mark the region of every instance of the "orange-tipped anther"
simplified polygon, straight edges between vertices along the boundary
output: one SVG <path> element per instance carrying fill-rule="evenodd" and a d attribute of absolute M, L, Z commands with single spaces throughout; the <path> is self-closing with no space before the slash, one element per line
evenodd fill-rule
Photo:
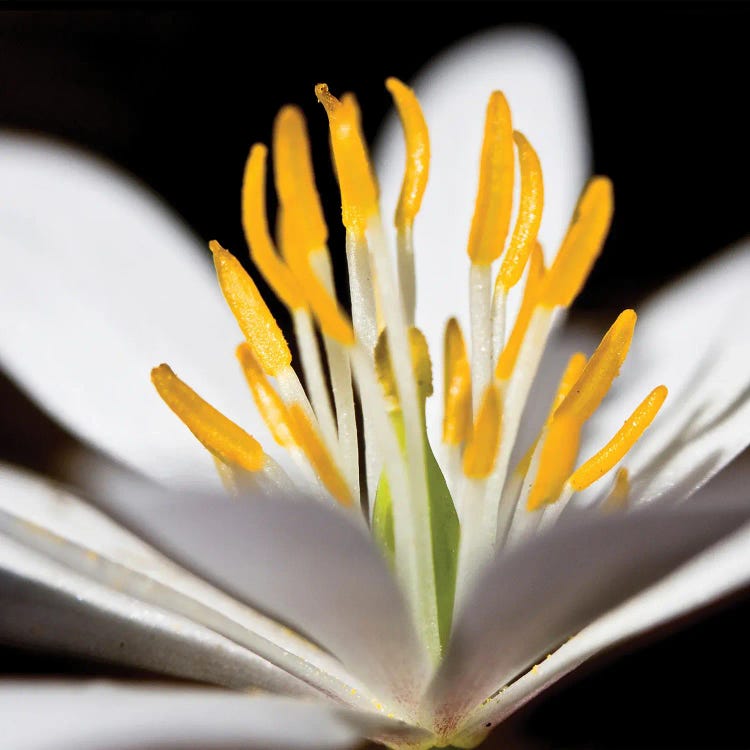
<path fill-rule="evenodd" d="M 403 129 L 406 143 L 406 166 L 399 200 L 395 215 L 395 226 L 400 227 L 411 226 L 420 208 L 429 173 L 430 155 L 430 147 L 428 129 L 419 102 L 412 89 L 395 78 L 391 77 L 386 80 L 386 87 L 393 97 Z"/>
<path fill-rule="evenodd" d="M 507 290 L 513 287 L 520 279 L 529 256 L 535 244 L 541 220 L 544 198 L 542 172 L 538 156 L 526 138 L 519 132 L 514 132 L 514 138 L 518 152 L 521 178 L 520 203 L 517 218 L 508 249 L 503 259 L 498 275 L 498 282 Z"/>
<path fill-rule="evenodd" d="M 178 378 L 168 365 L 162 364 L 151 371 L 151 379 L 159 394 L 172 411 L 178 416 L 193 434 L 216 459 L 229 466 L 236 466 L 251 472 L 261 471 L 265 464 L 265 455 L 263 449 L 255 439 L 209 404 L 186 384 Z"/>
<path fill-rule="evenodd" d="M 492 471 L 499 451 L 502 426 L 502 408 L 499 390 L 492 382 L 487 388 L 483 397 L 474 427 L 464 453 L 462 467 L 464 475 L 470 478 L 479 479 L 486 478 Z"/>
<path fill-rule="evenodd" d="M 580 491 L 586 488 L 610 471 L 630 450 L 653 420 L 663 404 L 668 392 L 666 387 L 662 385 L 656 388 L 644 399 L 607 444 L 577 469 L 569 479 L 570 486 L 576 491 Z"/>
<path fill-rule="evenodd" d="M 602 504 L 602 510 L 609 512 L 620 511 L 627 508 L 630 492 L 629 472 L 626 467 L 621 467 L 616 474 L 615 480 L 609 494 Z"/>
<path fill-rule="evenodd" d="M 216 241 L 212 241 L 208 244 L 212 252 L 218 279 L 225 298 L 255 356 L 267 374 L 277 375 L 291 365 L 291 353 L 282 333 L 253 281 L 234 256 L 226 250 Z"/>
<path fill-rule="evenodd" d="M 480 161 L 479 183 L 468 247 L 468 253 L 472 263 L 480 265 L 489 265 L 501 255 L 506 241 L 511 215 L 513 191 L 514 169 L 513 134 L 510 109 L 502 92 L 496 91 L 491 94 L 486 113 L 484 136 Z"/>
<path fill-rule="evenodd" d="M 600 253 L 610 227 L 614 207 L 612 183 L 607 177 L 594 177 L 587 184 L 581 196 L 569 228 L 556 257 L 548 272 L 544 290 L 540 298 L 540 303 L 547 307 L 569 306 L 578 294 L 586 280 L 596 259 Z"/>
<path fill-rule="evenodd" d="M 470 436 L 472 428 L 471 371 L 464 338 L 459 323 L 455 318 L 451 318 L 446 325 L 444 339 L 444 413 L 442 439 L 448 445 L 458 446 L 464 443 Z"/>
<path fill-rule="evenodd" d="M 268 228 L 265 197 L 266 185 L 266 164 L 267 148 L 261 144 L 255 144 L 251 149 L 245 169 L 242 187 L 242 225 L 250 251 L 251 258 L 269 285 L 282 302 L 289 308 L 293 310 L 305 307 L 305 297 L 300 284 L 284 262 L 278 255 Z"/>
<path fill-rule="evenodd" d="M 332 150 L 341 193 L 342 205 L 342 219 L 346 229 L 359 238 L 363 238 L 369 221 L 378 214 L 378 188 L 360 125 L 360 112 L 355 98 L 349 93 L 339 100 L 331 94 L 326 84 L 318 84 L 315 88 L 316 96 L 325 109 L 328 116 Z"/>

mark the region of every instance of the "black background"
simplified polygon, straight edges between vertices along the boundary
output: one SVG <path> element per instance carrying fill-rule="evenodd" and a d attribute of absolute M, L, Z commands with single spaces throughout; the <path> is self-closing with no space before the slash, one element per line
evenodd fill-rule
<path fill-rule="evenodd" d="M 292 101 L 304 107 L 317 143 L 325 143 L 325 120 L 316 109 L 312 86 L 326 80 L 335 91 L 355 90 L 364 109 L 366 135 L 372 137 L 391 104 L 382 82 L 389 74 L 408 80 L 434 53 L 475 30 L 520 23 L 551 29 L 570 45 L 581 66 L 589 111 L 595 171 L 613 177 L 617 209 L 608 245 L 576 307 L 580 315 L 635 305 L 650 290 L 745 235 L 747 228 L 748 119 L 746 115 L 748 6 L 740 3 L 376 3 L 281 3 L 5 6 L 0 12 L 0 127 L 39 130 L 82 144 L 127 167 L 167 199 L 203 238 L 219 237 L 228 247 L 242 247 L 238 216 L 240 175 L 250 143 L 269 140 L 272 118 L 281 104 Z M 516 734 L 541 747 L 750 747 L 745 711 L 750 606 L 745 595 L 725 604 L 723 608 L 632 648 L 607 655 L 525 710 L 502 737 L 508 747 Z M 65 436 L 42 418 L 6 381 L 0 384 L 0 456 L 40 468 Z M 86 672 L 86 665 L 5 652 L 0 656 L 12 671 Z M 337 210 L 335 186 L 321 149 L 320 184 L 333 227 Z"/>

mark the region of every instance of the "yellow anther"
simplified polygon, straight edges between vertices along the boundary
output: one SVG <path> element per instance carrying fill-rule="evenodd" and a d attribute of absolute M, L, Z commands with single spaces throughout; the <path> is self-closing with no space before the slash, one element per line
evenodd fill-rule
<path fill-rule="evenodd" d="M 455 318 L 450 318 L 446 325 L 444 339 L 444 414 L 442 439 L 447 445 L 459 446 L 469 438 L 472 428 L 471 370 L 464 338 L 459 323 Z"/>
<path fill-rule="evenodd" d="M 521 178 L 520 201 L 518 214 L 508 249 L 503 259 L 498 275 L 498 282 L 507 290 L 513 287 L 520 279 L 529 256 L 535 244 L 541 220 L 544 198 L 542 172 L 538 156 L 528 141 L 521 133 L 516 131 L 513 136 L 518 150 Z"/>
<path fill-rule="evenodd" d="M 588 420 L 598 407 L 610 388 L 612 383 L 617 376 L 629 350 L 637 317 L 633 310 L 626 310 L 621 313 L 605 335 L 570 392 L 557 409 L 556 415 L 568 416 L 581 424 Z"/>
<path fill-rule="evenodd" d="M 251 472 L 261 471 L 265 464 L 265 454 L 259 442 L 205 401 L 186 384 L 178 378 L 168 365 L 162 364 L 151 371 L 151 379 L 159 394 L 172 411 L 178 416 L 193 434 L 212 454 L 215 458 L 230 466 L 236 466 Z"/>
<path fill-rule="evenodd" d="M 569 417 L 559 417 L 557 411 L 545 429 L 537 473 L 527 501 L 527 510 L 534 511 L 546 504 L 555 502 L 558 498 L 566 480 L 573 468 L 580 444 L 581 423 Z"/>
<path fill-rule="evenodd" d="M 395 216 L 395 226 L 402 227 L 411 225 L 420 208 L 429 173 L 430 155 L 430 146 L 427 126 L 419 102 L 412 89 L 408 87 L 396 78 L 391 77 L 386 80 L 386 87 L 391 94 L 398 111 L 406 142 L 406 166 L 399 200 Z"/>
<path fill-rule="evenodd" d="M 613 193 L 611 181 L 604 177 L 594 177 L 587 184 L 581 196 L 570 225 L 557 255 L 548 272 L 544 290 L 539 303 L 550 308 L 557 306 L 568 307 L 578 294 L 586 280 L 594 263 L 601 251 L 609 229 L 613 212 Z"/>
<path fill-rule="evenodd" d="M 569 360 L 565 370 L 562 375 L 550 409 L 545 422 L 545 428 L 549 425 L 555 412 L 572 388 L 580 376 L 586 364 L 586 357 L 581 351 L 573 354 Z M 517 467 L 516 472 L 525 475 L 529 468 L 538 441 L 535 441 L 530 447 Z"/>
<path fill-rule="evenodd" d="M 268 228 L 265 195 L 266 188 L 265 179 L 267 148 L 261 144 L 255 144 L 251 149 L 245 168 L 242 187 L 242 225 L 250 251 L 251 258 L 273 291 L 286 306 L 292 310 L 305 307 L 305 299 L 301 286 L 282 259 L 278 255 Z"/>
<path fill-rule="evenodd" d="M 296 444 L 289 421 L 286 405 L 270 383 L 248 344 L 242 343 L 237 348 L 236 355 L 241 365 L 255 402 L 257 409 L 276 442 L 283 447 L 291 447 Z"/>
<path fill-rule="evenodd" d="M 328 231 L 315 181 L 310 146 L 303 114 L 299 108 L 289 105 L 281 109 L 274 123 L 273 140 L 274 176 L 281 209 L 287 213 L 285 224 L 285 247 L 300 253 L 304 256 L 325 246 L 328 238 Z M 286 259 L 294 271 L 298 260 L 293 253 Z"/>
<path fill-rule="evenodd" d="M 410 327 L 408 333 L 411 361 L 418 392 L 420 398 L 425 399 L 433 394 L 432 369 L 427 341 L 421 331 L 415 327 Z M 380 334 L 374 352 L 374 359 L 377 378 L 390 405 L 398 408 L 399 400 L 395 377 L 392 367 L 388 346 L 387 331 L 383 330 Z"/>
<path fill-rule="evenodd" d="M 575 491 L 580 491 L 586 488 L 610 471 L 626 454 L 633 446 L 653 420 L 664 402 L 668 392 L 665 386 L 661 385 L 655 388 L 639 405 L 608 443 L 574 472 L 568 481 Z"/>
<path fill-rule="evenodd" d="M 512 207 L 514 167 L 513 134 L 510 111 L 507 101 L 501 91 L 492 92 L 487 108 L 480 166 L 479 183 L 467 252 L 473 264 L 489 265 L 501 255 L 507 236 Z"/>
<path fill-rule="evenodd" d="M 361 129 L 359 108 L 354 97 L 348 93 L 340 101 L 330 93 L 326 84 L 318 84 L 315 88 L 316 96 L 325 108 L 328 116 L 332 151 L 340 188 L 342 203 L 342 221 L 346 228 L 358 238 L 363 238 L 369 221 L 378 214 L 378 189 L 371 163 Z"/>
<path fill-rule="evenodd" d="M 602 510 L 609 512 L 623 510 L 627 507 L 630 491 L 629 474 L 627 468 L 621 467 L 616 474 L 615 480 L 609 494 L 602 504 Z"/>
<path fill-rule="evenodd" d="M 464 451 L 462 468 L 464 475 L 470 478 L 479 479 L 487 477 L 492 471 L 499 451 L 502 425 L 502 408 L 499 390 L 495 384 L 490 384 L 485 391 L 471 436 Z"/>
<path fill-rule="evenodd" d="M 532 252 L 526 284 L 521 305 L 510 336 L 498 360 L 495 371 L 495 378 L 501 382 L 510 378 L 523 342 L 534 311 L 538 303 L 540 288 L 545 277 L 542 248 L 537 242 Z"/>
<path fill-rule="evenodd" d="M 316 429 L 309 419 L 301 405 L 294 403 L 289 406 L 288 413 L 296 443 L 302 450 L 321 481 L 335 499 L 344 506 L 349 506 L 353 503 L 351 493 L 345 481 Z"/>
<path fill-rule="evenodd" d="M 209 242 L 219 282 L 225 298 L 255 356 L 267 374 L 276 375 L 291 365 L 291 353 L 281 331 L 253 281 L 236 258 L 214 241 Z"/>

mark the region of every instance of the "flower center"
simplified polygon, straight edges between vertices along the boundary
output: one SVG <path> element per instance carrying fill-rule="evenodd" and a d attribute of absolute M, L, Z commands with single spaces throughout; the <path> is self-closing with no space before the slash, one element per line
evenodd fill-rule
<path fill-rule="evenodd" d="M 425 424 L 425 401 L 432 393 L 432 369 L 426 340 L 415 326 L 416 299 L 413 230 L 428 178 L 430 150 L 427 127 L 414 92 L 394 78 L 386 83 L 398 109 L 406 140 L 406 167 L 395 217 L 396 239 L 395 259 L 387 243 L 379 212 L 377 183 L 360 126 L 360 112 L 352 94 L 337 100 L 323 83 L 314 90 L 329 119 L 332 155 L 340 187 L 352 317 L 336 299 L 327 228 L 315 183 L 306 128 L 300 109 L 287 105 L 277 116 L 273 134 L 274 175 L 279 204 L 275 241 L 269 228 L 265 203 L 267 147 L 257 144 L 250 151 L 242 186 L 242 222 L 253 261 L 273 291 L 291 313 L 305 387 L 293 367 L 290 348 L 257 288 L 238 260 L 214 240 L 210 244 L 219 284 L 245 338 L 236 353 L 256 405 L 276 442 L 288 452 L 303 479 L 303 490 L 324 502 L 333 498 L 368 525 L 403 586 L 429 652 L 437 662 L 449 637 L 454 603 L 462 598 L 475 573 L 500 547 L 553 521 L 573 496 L 613 470 L 652 421 L 667 395 L 665 386 L 655 387 L 602 449 L 575 469 L 582 431 L 606 395 L 627 356 L 637 316 L 631 309 L 620 314 L 590 358 L 575 352 L 561 378 L 544 426 L 522 460 L 508 470 L 522 415 L 557 310 L 568 307 L 579 293 L 605 241 L 613 210 L 612 188 L 608 179 L 594 176 L 585 187 L 566 235 L 549 269 L 537 240 L 544 200 L 541 165 L 531 143 L 514 129 L 504 94 L 493 92 L 487 108 L 477 196 L 469 239 L 470 355 L 457 319 L 447 321 L 444 344 L 444 411 L 441 464 L 435 459 Z M 288 491 L 300 485 L 245 431 L 209 405 L 164 364 L 152 370 L 152 380 L 162 398 L 212 454 L 224 483 L 232 493 Z M 506 337 L 506 307 L 509 291 L 525 279 L 521 307 Z M 622 507 L 628 501 L 627 471 L 621 468 L 605 507 Z"/>

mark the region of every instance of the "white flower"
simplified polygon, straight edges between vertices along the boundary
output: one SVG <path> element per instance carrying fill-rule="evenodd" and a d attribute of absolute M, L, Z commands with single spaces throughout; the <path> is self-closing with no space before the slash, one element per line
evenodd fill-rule
<path fill-rule="evenodd" d="M 303 246 L 321 227 L 294 215 L 306 200 L 295 110 L 284 110 L 275 151 L 294 158 L 279 169 L 286 267 L 264 254 L 257 179 L 265 152 L 256 149 L 249 168 L 246 210 L 255 260 L 282 295 L 302 295 L 293 317 L 314 411 L 309 410 L 271 320 L 226 251 L 212 247 L 223 290 L 248 338 L 240 357 L 267 424 L 251 419 L 246 388 L 226 361 L 239 336 L 192 238 L 157 200 L 101 162 L 55 145 L 8 136 L 0 143 L 0 233 L 4 262 L 0 294 L 6 313 L 0 352 L 5 369 L 64 425 L 135 472 L 80 455 L 74 468 L 81 491 L 125 526 L 50 483 L 7 466 L 0 471 L 0 640 L 134 665 L 228 689 L 0 682 L 0 729 L 13 748 L 177 746 L 287 748 L 352 746 L 361 735 L 398 747 L 474 746 L 500 721 L 595 652 L 739 587 L 750 578 L 746 498 L 688 498 L 748 444 L 747 284 L 750 254 L 742 247 L 672 288 L 644 308 L 621 383 L 592 417 L 628 352 L 635 315 L 625 311 L 591 359 L 573 357 L 555 409 L 535 422 L 532 407 L 520 415 L 557 308 L 568 304 L 598 251 L 611 213 L 608 181 L 590 182 L 567 241 L 562 232 L 586 173 L 583 121 L 572 65 L 558 45 L 539 35 L 504 33 L 474 39 L 441 61 L 416 86 L 432 133 L 431 189 L 416 228 L 416 316 L 432 352 L 440 351 L 445 319 L 454 312 L 473 335 L 471 366 L 451 323 L 445 463 L 450 494 L 426 487 L 420 406 L 429 368 L 419 336 L 410 332 L 410 213 L 420 201 L 420 170 L 425 164 L 418 109 L 407 88 L 391 83 L 404 117 L 414 180 L 399 223 L 399 290 L 371 209 L 373 190 L 356 134 L 355 105 L 318 92 L 329 113 L 347 224 L 355 337 L 320 283 L 322 257 Z M 525 315 L 515 288 L 490 303 L 491 263 L 502 249 L 472 240 L 471 311 L 460 309 L 483 108 L 492 88 L 503 88 L 513 109 L 522 176 L 520 219 L 535 236 L 534 143 L 544 168 L 546 277 L 539 250 L 526 273 L 538 287 L 523 344 L 513 357 L 512 325 Z M 276 437 L 298 463 L 315 467 L 306 498 L 287 488 L 286 462 L 199 402 L 164 365 L 153 373 L 158 391 L 214 454 L 236 500 L 195 491 L 214 464 L 159 400 L 146 379 L 151 364 L 164 360 L 270 450 Z M 493 94 L 490 104 L 488 192 L 475 220 L 500 224 L 512 155 L 504 98 Z M 404 156 L 392 126 L 382 144 L 382 203 L 395 204 Z M 337 412 L 329 415 L 309 324 L 308 307 L 325 333 Z M 379 491 L 372 524 L 381 549 L 372 543 L 367 522 L 354 507 L 362 472 L 372 495 L 384 466 L 389 489 Z M 351 364 L 362 400 L 366 465 L 358 472 L 353 403 L 345 388 Z M 575 446 L 584 460 L 595 454 L 650 391 L 608 450 L 575 472 Z M 541 374 L 558 379 L 564 366 L 551 344 Z M 431 404 L 426 429 L 438 446 L 441 418 Z M 595 483 L 626 454 L 627 473 Z M 380 317 L 389 333 L 371 366 Z M 566 359 L 583 342 L 559 332 Z M 644 439 L 632 447 L 663 402 L 669 384 L 670 398 Z M 370 269 L 376 278 L 379 311 L 367 300 Z M 500 273 L 507 288 L 526 259 Z M 554 262 L 552 250 L 562 243 L 570 263 Z M 461 432 L 472 416 L 468 375 L 474 391 L 472 436 Z M 525 450 L 540 435 L 526 459 L 511 454 L 515 442 Z M 452 498 L 461 520 L 460 554 Z M 459 581 L 451 628 L 455 564 Z"/>

